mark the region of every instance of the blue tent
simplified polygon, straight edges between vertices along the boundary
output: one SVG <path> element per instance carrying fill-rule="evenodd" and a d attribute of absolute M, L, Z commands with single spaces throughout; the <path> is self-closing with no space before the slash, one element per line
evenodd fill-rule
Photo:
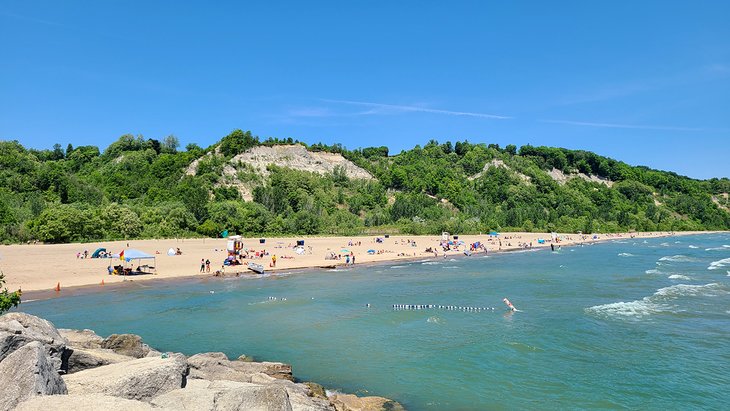
<path fill-rule="evenodd" d="M 156 273 L 156 256 L 148 254 L 139 250 L 135 249 L 124 249 L 124 261 L 128 263 L 134 260 L 138 260 L 137 263 L 137 271 L 132 271 L 132 266 L 126 269 L 124 271 L 132 274 L 139 273 L 143 273 L 147 270 L 151 270 Z M 150 259 L 154 260 L 153 265 L 149 265 L 149 263 L 142 265 L 142 260 L 148 260 Z M 119 258 L 119 255 L 115 255 L 116 258 Z"/>
<path fill-rule="evenodd" d="M 136 249 L 126 249 L 124 252 L 124 257 L 125 261 L 130 262 L 131 260 L 152 259 L 157 258 L 153 255 L 148 254 Z"/>

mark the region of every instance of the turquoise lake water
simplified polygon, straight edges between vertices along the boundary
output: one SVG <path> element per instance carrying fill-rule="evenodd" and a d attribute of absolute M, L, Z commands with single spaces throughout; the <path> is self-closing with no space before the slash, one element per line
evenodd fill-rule
<path fill-rule="evenodd" d="M 22 310 L 51 320 L 60 328 L 92 328 L 101 335 L 125 332 L 138 334 L 154 348 L 188 354 L 207 351 L 223 351 L 233 358 L 245 353 L 258 359 L 291 363 L 298 379 L 317 381 L 329 389 L 394 398 L 411 410 L 555 409 L 590 408 L 675 409 L 727 409 L 730 398 L 730 234 L 717 234 L 644 240 L 621 240 L 589 246 L 563 248 L 560 253 L 541 251 L 451 259 L 434 259 L 398 264 L 356 267 L 348 270 L 300 272 L 287 276 L 250 279 L 215 279 L 147 285 L 140 283 L 124 289 L 21 304 Z M 495 308 L 482 311 L 433 309 L 393 310 L 392 304 L 424 304 Z M 501 299 L 507 296 L 521 312 L 507 313 Z"/>

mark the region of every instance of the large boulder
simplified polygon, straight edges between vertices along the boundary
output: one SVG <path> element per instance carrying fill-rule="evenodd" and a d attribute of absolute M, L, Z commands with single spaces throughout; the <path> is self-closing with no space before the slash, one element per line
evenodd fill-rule
<path fill-rule="evenodd" d="M 20 312 L 12 312 L 0 316 L 0 362 L 13 352 L 23 346 L 33 341 L 39 341 L 44 347 L 44 349 L 49 356 L 54 369 L 64 372 L 67 368 L 67 360 L 70 353 L 66 348 L 66 341 L 59 333 L 52 323 L 41 318 Z"/>
<path fill-rule="evenodd" d="M 15 350 L 0 363 L 0 388 L 0 410 L 7 410 L 11 409 L 21 402 L 33 396 L 41 395 L 64 394 L 68 391 L 61 377 L 53 365 L 51 360 L 46 352 L 46 348 L 40 341 L 33 341 Z"/>
<path fill-rule="evenodd" d="M 150 411 L 157 410 L 147 403 L 133 400 L 99 394 L 82 394 L 78 395 L 41 396 L 32 398 L 18 405 L 15 411 L 69 411 L 67 410 L 82 411 L 114 410 L 135 411 Z"/>
<path fill-rule="evenodd" d="M 404 411 L 402 405 L 395 401 L 386 398 L 374 396 L 368 397 L 360 397 L 350 394 L 337 394 L 330 398 L 337 411 Z"/>
<path fill-rule="evenodd" d="M 279 379 L 293 380 L 291 366 L 283 363 L 265 362 L 230 361 L 224 353 L 218 352 L 196 354 L 187 359 L 191 370 L 190 377 L 194 378 L 212 380 L 226 380 L 244 382 L 250 382 L 250 376 L 254 374 L 263 373 Z"/>
<path fill-rule="evenodd" d="M 68 372 L 69 374 L 85 370 L 85 369 L 94 368 L 101 366 L 134 360 L 135 358 L 118 354 L 111 350 L 98 348 L 73 348 L 70 356 L 68 360 Z"/>
<path fill-rule="evenodd" d="M 69 394 L 83 394 L 96 393 L 110 395 L 125 398 L 145 401 L 162 394 L 185 386 L 188 368 L 184 356 L 178 354 L 165 358 L 142 358 L 120 363 L 107 365 L 82 371 L 64 376 Z"/>
<path fill-rule="evenodd" d="M 157 397 L 150 402 L 154 405 L 164 409 L 214 411 L 230 411 L 239 410 L 264 411 L 275 410 L 288 411 L 292 410 L 286 390 L 276 386 L 264 386 L 242 382 L 226 381 L 215 381 L 191 380 L 191 384 L 185 388 L 172 391 Z"/>
<path fill-rule="evenodd" d="M 283 388 L 287 391 L 293 411 L 334 411 L 334 407 L 326 396 L 319 397 L 308 384 L 296 383 L 291 381 L 282 379 L 277 379 L 265 374 L 259 373 L 252 375 L 252 383 L 270 386 L 278 386 Z"/>
<path fill-rule="evenodd" d="M 58 329 L 59 334 L 65 338 L 69 347 L 78 348 L 96 349 L 101 348 L 101 345 L 104 339 L 98 335 L 92 330 L 86 329 L 82 330 L 64 329 Z"/>
<path fill-rule="evenodd" d="M 143 343 L 140 336 L 132 334 L 113 334 L 102 341 L 101 348 L 110 349 L 119 354 L 137 358 L 144 358 L 150 351 L 150 347 Z"/>

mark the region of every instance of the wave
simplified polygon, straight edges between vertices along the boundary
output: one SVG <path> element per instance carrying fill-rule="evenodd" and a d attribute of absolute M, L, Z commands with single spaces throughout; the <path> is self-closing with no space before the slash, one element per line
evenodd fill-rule
<path fill-rule="evenodd" d="M 699 247 L 692 245 L 687 246 L 691 249 L 695 249 L 699 248 Z"/>
<path fill-rule="evenodd" d="M 435 261 L 428 261 L 420 263 L 423 265 L 437 265 L 441 264 L 441 262 Z"/>
<path fill-rule="evenodd" d="M 716 296 L 728 292 L 724 286 L 718 283 L 709 283 L 711 284 L 699 285 L 678 284 L 658 289 L 653 295 L 642 298 L 643 299 L 627 302 L 619 302 L 593 306 L 585 309 L 586 313 L 600 317 L 609 318 L 613 318 L 632 319 L 639 320 L 650 315 L 662 312 L 672 312 L 672 306 L 668 305 L 668 302 L 687 296 Z"/>
<path fill-rule="evenodd" d="M 679 274 L 673 274 L 668 277 L 669 279 L 678 280 L 691 280 L 691 278 L 687 276 Z"/>
<path fill-rule="evenodd" d="M 665 256 L 660 258 L 659 261 L 676 262 L 692 262 L 699 261 L 695 258 L 683 255 L 674 255 L 672 256 Z"/>
<path fill-rule="evenodd" d="M 730 245 L 721 245 L 723 246 L 719 247 L 706 248 L 705 251 L 725 251 L 729 249 L 730 249 Z"/>
<path fill-rule="evenodd" d="M 711 262 L 709 266 L 708 265 L 708 270 L 711 270 L 720 269 L 730 265 L 730 258 L 727 258 L 723 259 Z"/>
<path fill-rule="evenodd" d="M 395 265 L 397 266 L 392 266 L 388 268 L 395 269 L 405 268 L 408 266 L 404 265 Z"/>
<path fill-rule="evenodd" d="M 675 299 L 684 296 L 695 296 L 699 295 L 706 296 L 715 296 L 724 291 L 723 286 L 718 283 L 710 283 L 703 285 L 698 285 L 678 284 L 667 287 L 661 288 L 654 293 L 653 297 L 664 300 Z"/>
<path fill-rule="evenodd" d="M 659 245 L 662 246 L 666 247 L 670 246 L 670 244 L 666 242 L 664 242 Z"/>
<path fill-rule="evenodd" d="M 645 299 L 628 302 L 620 302 L 593 306 L 585 309 L 586 313 L 601 317 L 615 317 L 639 319 L 663 311 L 666 307 L 649 301 L 649 297 L 643 298 Z"/>
<path fill-rule="evenodd" d="M 430 316 L 427 320 L 428 323 L 432 323 L 441 324 L 442 322 L 442 321 L 439 317 L 433 316 L 431 318 Z"/>
<path fill-rule="evenodd" d="M 657 269 L 649 269 L 644 272 L 647 274 L 664 274 L 663 272 Z"/>
<path fill-rule="evenodd" d="M 630 253 L 619 253 L 618 256 L 623 257 L 633 257 L 634 255 Z"/>

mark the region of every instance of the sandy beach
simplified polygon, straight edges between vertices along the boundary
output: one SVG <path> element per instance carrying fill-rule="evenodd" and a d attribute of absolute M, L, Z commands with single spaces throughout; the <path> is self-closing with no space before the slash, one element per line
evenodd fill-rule
<path fill-rule="evenodd" d="M 357 264 L 428 258 L 443 258 L 445 252 L 449 256 L 463 255 L 471 243 L 480 242 L 485 245 L 489 253 L 518 250 L 531 245 L 533 249 L 550 247 L 550 233 L 503 233 L 498 236 L 480 235 L 464 235 L 455 240 L 466 243 L 455 250 L 443 251 L 440 236 L 411 236 L 405 235 L 381 237 L 382 242 L 377 242 L 375 236 L 344 237 L 302 237 L 268 238 L 262 245 L 259 238 L 242 239 L 251 256 L 265 249 L 264 258 L 244 259 L 244 265 L 223 267 L 222 263 L 228 254 L 226 250 L 227 239 L 166 239 L 44 245 L 40 244 L 0 246 L 0 269 L 5 275 L 7 288 L 11 290 L 35 291 L 52 290 L 60 283 L 61 293 L 68 287 L 95 286 L 118 283 L 131 279 L 137 281 L 191 277 L 209 277 L 219 270 L 226 276 L 254 274 L 245 265 L 249 260 L 263 265 L 267 272 L 286 271 L 297 269 L 327 267 L 346 264 L 345 255 L 352 253 Z M 100 246 L 116 254 L 126 249 L 135 249 L 156 256 L 155 261 L 147 260 L 143 264 L 154 265 L 156 273 L 130 276 L 108 275 L 108 266 L 122 263 L 118 258 L 77 258 L 87 250 L 90 256 Z M 572 234 L 559 234 L 560 241 L 554 245 L 567 246 L 583 242 L 593 242 L 624 238 L 652 238 L 674 235 L 699 234 L 695 232 L 671 233 L 648 232 L 644 233 L 599 234 L 595 237 Z M 298 240 L 305 240 L 305 253 L 299 256 L 294 249 Z M 210 272 L 200 272 L 201 259 L 210 261 Z M 168 256 L 167 251 L 171 248 L 181 250 L 181 255 Z M 330 253 L 343 256 L 340 260 L 326 259 Z M 276 255 L 276 267 L 271 266 L 273 255 Z M 437 253 L 425 252 L 427 248 L 435 249 Z M 485 253 L 483 249 L 474 253 Z M 374 255 L 367 250 L 375 250 Z"/>

